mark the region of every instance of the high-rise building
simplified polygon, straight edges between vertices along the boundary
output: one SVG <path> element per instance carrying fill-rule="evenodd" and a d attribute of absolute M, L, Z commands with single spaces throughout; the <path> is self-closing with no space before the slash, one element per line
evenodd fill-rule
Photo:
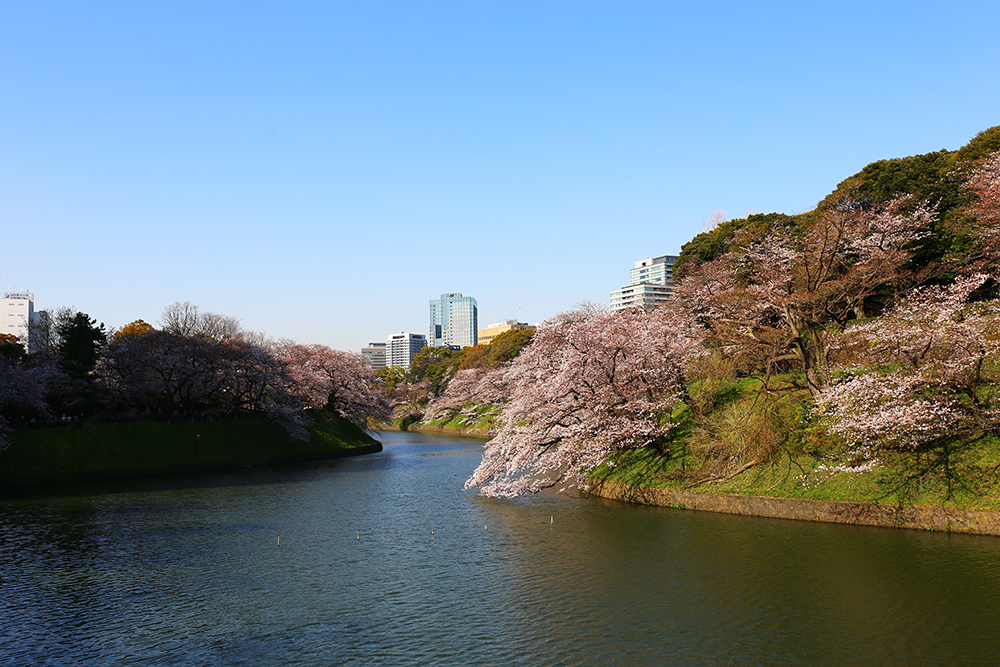
<path fill-rule="evenodd" d="M 526 330 L 535 328 L 527 324 L 513 319 L 509 319 L 499 323 L 493 323 L 486 328 L 478 330 L 478 344 L 488 345 L 499 335 L 511 330 Z"/>
<path fill-rule="evenodd" d="M 34 317 L 33 293 L 25 291 L 5 292 L 4 297 L 0 305 L 0 333 L 16 336 L 25 348 L 29 349 L 29 325 Z"/>
<path fill-rule="evenodd" d="M 472 297 L 465 297 L 460 293 L 441 294 L 440 299 L 430 300 L 430 308 L 428 344 L 435 347 L 452 346 L 460 347 L 475 346 L 478 341 L 478 309 L 476 299 Z"/>
<path fill-rule="evenodd" d="M 615 312 L 629 308 L 641 308 L 646 309 L 654 307 L 666 301 L 672 292 L 672 267 L 678 256 L 666 255 L 637 261 L 630 273 L 630 285 L 611 292 L 611 309 Z"/>
<path fill-rule="evenodd" d="M 386 367 L 386 358 L 387 342 L 370 342 L 368 346 L 361 348 L 361 353 L 367 362 L 370 368 L 374 370 Z"/>
<path fill-rule="evenodd" d="M 427 338 L 422 334 L 401 332 L 389 336 L 386 341 L 385 366 L 398 366 L 407 370 L 415 354 L 427 346 Z"/>

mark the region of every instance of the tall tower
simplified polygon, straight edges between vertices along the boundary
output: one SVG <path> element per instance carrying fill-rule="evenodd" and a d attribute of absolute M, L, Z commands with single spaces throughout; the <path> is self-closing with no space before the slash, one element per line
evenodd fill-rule
<path fill-rule="evenodd" d="M 440 299 L 430 300 L 428 345 L 436 347 L 451 346 L 464 347 L 477 345 L 478 339 L 478 306 L 475 298 L 464 296 L 460 293 L 441 294 Z"/>

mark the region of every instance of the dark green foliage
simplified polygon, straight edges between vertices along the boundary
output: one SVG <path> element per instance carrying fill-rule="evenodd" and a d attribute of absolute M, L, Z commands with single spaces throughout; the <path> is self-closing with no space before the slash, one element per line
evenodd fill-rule
<path fill-rule="evenodd" d="M 94 368 L 101 351 L 107 340 L 105 329 L 103 323 L 98 326 L 96 320 L 81 312 L 77 312 L 74 316 L 67 321 L 59 325 L 57 332 L 61 340 L 59 348 L 60 366 L 72 379 L 85 379 Z"/>
<path fill-rule="evenodd" d="M 465 348 L 458 369 L 463 370 L 476 368 L 495 369 L 515 358 L 532 339 L 534 335 L 534 329 L 520 330 L 514 329 L 502 333 L 495 338 L 487 345 L 478 345 L 472 348 Z"/>
<path fill-rule="evenodd" d="M 961 245 L 961 241 L 945 223 L 952 215 L 959 215 L 959 209 L 969 201 L 962 186 L 963 178 L 955 171 L 957 151 L 942 151 L 903 158 L 878 161 L 868 165 L 859 173 L 845 180 L 819 206 L 824 207 L 844 200 L 858 202 L 865 206 L 879 206 L 903 194 L 912 194 L 914 205 L 920 202 L 928 202 L 936 206 L 938 215 L 932 235 L 923 240 L 915 251 L 911 268 L 918 271 L 932 264 Z"/>
<path fill-rule="evenodd" d="M 410 364 L 408 373 L 411 382 L 418 382 L 425 379 L 429 380 L 432 393 L 436 394 L 441 392 L 458 369 L 464 350 L 456 350 L 446 347 L 425 347 L 416 354 Z"/>
<path fill-rule="evenodd" d="M 956 159 L 959 165 L 974 162 L 1000 149 L 1000 126 L 994 126 L 977 134 L 970 142 L 956 152 Z"/>
<path fill-rule="evenodd" d="M 842 182 L 825 202 L 831 202 L 846 199 L 860 202 L 866 205 L 877 205 L 885 203 L 904 193 L 912 194 L 916 201 L 927 201 L 937 204 L 942 214 L 961 204 L 962 194 L 959 180 L 946 177 L 954 169 L 956 162 L 956 151 L 942 151 L 903 158 L 877 161 L 868 165 L 858 174 Z"/>
<path fill-rule="evenodd" d="M 409 427 L 416 423 L 420 421 L 422 416 L 418 413 L 415 413 L 404 416 L 400 421 L 400 431 L 407 431 Z"/>
<path fill-rule="evenodd" d="M 8 365 L 16 367 L 21 365 L 25 362 L 27 355 L 23 346 L 16 337 L 8 334 L 0 334 L 0 361 L 5 361 Z"/>
<path fill-rule="evenodd" d="M 399 384 L 405 381 L 406 373 L 400 366 L 389 366 L 380 369 L 376 369 L 375 373 L 381 378 L 387 389 L 392 390 Z"/>
<path fill-rule="evenodd" d="M 485 365 L 487 369 L 492 370 L 514 359 L 531 341 L 534 335 L 534 328 L 525 330 L 510 330 L 499 335 L 487 346 L 485 354 Z"/>
<path fill-rule="evenodd" d="M 745 230 L 746 239 L 760 239 L 772 229 L 794 225 L 801 216 L 790 216 L 780 213 L 754 214 L 742 219 L 734 219 L 723 223 L 714 229 L 699 234 L 690 241 L 682 246 L 678 259 L 673 266 L 674 275 L 682 278 L 687 268 L 713 260 L 734 248 L 733 242 L 738 232 Z"/>
<path fill-rule="evenodd" d="M 499 335 L 488 345 L 479 345 L 456 350 L 445 347 L 426 347 L 416 354 L 409 367 L 408 378 L 412 384 L 428 380 L 430 395 L 441 395 L 446 389 L 448 384 L 458 371 L 479 368 L 490 370 L 497 368 L 515 358 L 532 339 L 535 329 L 528 330 L 510 330 Z"/>
<path fill-rule="evenodd" d="M 953 273 L 962 271 L 964 263 L 962 259 L 969 251 L 971 241 L 967 231 L 968 222 L 964 209 L 971 199 L 964 187 L 967 171 L 976 161 L 1000 148 L 1000 125 L 981 132 L 965 146 L 955 151 L 943 150 L 926 154 L 874 162 L 839 184 L 836 190 L 820 203 L 820 208 L 846 200 L 859 202 L 867 207 L 880 205 L 902 194 L 913 195 L 913 203 L 928 202 L 937 207 L 937 221 L 930 235 L 915 248 L 911 269 L 918 272 L 927 270 L 926 280 L 948 280 Z"/>

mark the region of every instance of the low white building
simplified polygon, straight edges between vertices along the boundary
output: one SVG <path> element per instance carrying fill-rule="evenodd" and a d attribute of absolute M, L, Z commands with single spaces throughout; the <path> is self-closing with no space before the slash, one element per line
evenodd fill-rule
<path fill-rule="evenodd" d="M 631 308 L 651 309 L 667 301 L 672 291 L 671 286 L 650 284 L 639 284 L 621 288 L 611 292 L 611 308 L 613 312 Z"/>

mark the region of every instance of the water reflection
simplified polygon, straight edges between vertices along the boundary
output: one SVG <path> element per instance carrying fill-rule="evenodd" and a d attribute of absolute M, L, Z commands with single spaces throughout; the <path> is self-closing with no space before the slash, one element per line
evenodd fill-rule
<path fill-rule="evenodd" d="M 998 652 L 996 602 L 1000 593 L 1000 539 L 801 523 L 640 507 L 549 493 L 512 501 L 486 500 L 462 489 L 478 460 L 481 441 L 414 434 L 385 434 L 385 452 L 367 457 L 220 476 L 194 476 L 143 484 L 94 486 L 72 496 L 22 498 L 0 502 L 0 664 L 354 664 L 697 665 L 992 664 Z"/>

